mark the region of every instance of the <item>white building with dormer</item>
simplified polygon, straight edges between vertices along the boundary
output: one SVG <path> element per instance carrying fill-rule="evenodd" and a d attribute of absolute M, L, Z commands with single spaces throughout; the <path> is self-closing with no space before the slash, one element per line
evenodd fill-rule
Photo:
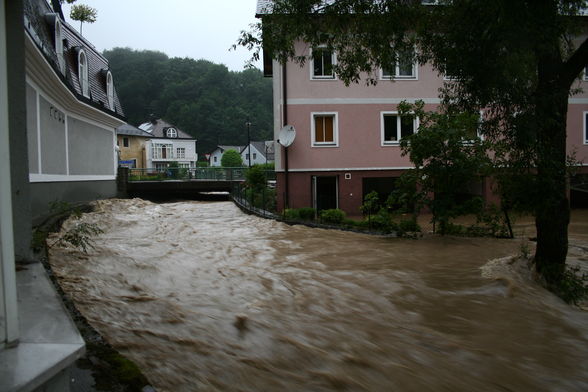
<path fill-rule="evenodd" d="M 152 119 L 151 121 L 141 124 L 138 128 L 151 134 L 153 138 L 147 141 L 145 145 L 147 168 L 154 168 L 158 170 L 163 170 L 167 168 L 171 162 L 178 162 L 180 168 L 195 168 L 198 158 L 196 150 L 196 140 L 190 135 L 184 132 L 175 126 L 161 119 Z"/>

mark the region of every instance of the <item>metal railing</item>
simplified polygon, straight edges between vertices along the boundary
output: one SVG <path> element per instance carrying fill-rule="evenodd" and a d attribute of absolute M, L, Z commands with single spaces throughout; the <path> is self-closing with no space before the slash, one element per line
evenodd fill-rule
<path fill-rule="evenodd" d="M 266 171 L 266 177 L 267 181 L 265 186 L 254 189 L 242 183 L 235 183 L 231 192 L 231 196 L 234 202 L 242 208 L 259 216 L 267 217 L 277 219 L 279 215 L 276 210 L 276 200 L 275 181 L 270 179 L 271 175 L 275 176 L 275 172 Z"/>
<path fill-rule="evenodd" d="M 141 181 L 175 181 L 180 180 L 185 181 L 196 180 L 219 181 L 245 181 L 248 168 L 240 167 L 226 168 L 228 167 L 203 167 L 200 168 L 130 168 L 128 175 L 128 182 Z M 274 171 L 266 171 L 266 177 L 271 181 L 275 181 L 276 176 Z"/>

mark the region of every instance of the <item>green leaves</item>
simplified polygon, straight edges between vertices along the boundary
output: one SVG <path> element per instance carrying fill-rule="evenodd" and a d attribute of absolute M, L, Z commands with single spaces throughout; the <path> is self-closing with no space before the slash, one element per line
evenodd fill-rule
<path fill-rule="evenodd" d="M 243 164 L 241 155 L 238 152 L 234 150 L 230 149 L 231 150 L 226 150 L 223 154 L 221 158 L 221 165 L 228 168 L 241 167 Z"/>

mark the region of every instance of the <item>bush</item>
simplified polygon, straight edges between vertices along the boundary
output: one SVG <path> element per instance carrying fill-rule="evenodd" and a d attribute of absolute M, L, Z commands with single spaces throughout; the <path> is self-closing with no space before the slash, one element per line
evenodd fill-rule
<path fill-rule="evenodd" d="M 561 279 L 556 283 L 548 284 L 548 288 L 561 298 L 568 303 L 577 305 L 584 299 L 588 298 L 588 274 L 582 273 L 579 267 L 575 266 L 574 267 L 566 268 Z"/>
<path fill-rule="evenodd" d="M 339 209 L 327 209 L 329 210 L 324 210 L 320 212 L 320 216 L 321 220 L 323 223 L 334 224 L 341 224 L 346 215 L 345 212 Z"/>
<path fill-rule="evenodd" d="M 221 159 L 221 163 L 222 167 L 241 167 L 243 164 L 241 155 L 235 150 L 230 149 L 226 151 L 222 155 Z"/>
<path fill-rule="evenodd" d="M 266 179 L 265 172 L 261 165 L 254 165 L 246 171 L 246 176 L 245 174 L 247 185 L 249 186 L 257 191 L 259 191 L 265 187 L 267 181 Z"/>
<path fill-rule="evenodd" d="M 296 209 L 285 209 L 283 215 L 284 219 L 286 220 L 293 221 L 300 220 L 300 218 L 299 211 Z"/>
<path fill-rule="evenodd" d="M 420 227 L 414 218 L 410 218 L 412 219 L 404 220 L 400 220 L 399 224 L 398 225 L 398 231 L 402 233 L 412 232 L 411 233 L 417 232 L 421 232 L 421 228 Z"/>
<path fill-rule="evenodd" d="M 304 220 L 308 220 L 310 221 L 315 219 L 316 212 L 314 208 L 308 207 L 298 208 L 298 212 L 300 219 Z"/>
<path fill-rule="evenodd" d="M 376 214 L 371 217 L 370 225 L 372 229 L 384 232 L 385 233 L 390 233 L 398 230 L 398 225 L 392 221 L 392 218 L 389 212 L 384 207 Z"/>

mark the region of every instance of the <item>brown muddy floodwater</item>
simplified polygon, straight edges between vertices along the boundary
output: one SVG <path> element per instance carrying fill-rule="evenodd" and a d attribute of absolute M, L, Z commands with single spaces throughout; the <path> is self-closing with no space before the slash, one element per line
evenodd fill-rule
<path fill-rule="evenodd" d="M 588 313 L 567 305 L 539 287 L 518 267 L 498 258 L 520 252 L 521 240 L 506 240 L 427 237 L 417 240 L 397 239 L 287 225 L 244 214 L 229 202 L 183 202 L 159 205 L 137 199 L 100 201 L 94 213 L 85 214 L 83 220 L 98 223 L 105 232 L 96 239 L 96 248 L 87 255 L 72 249 L 56 248 L 51 251 L 51 265 L 82 313 L 114 346 L 137 363 L 159 391 L 565 391 L 588 391 Z"/>

